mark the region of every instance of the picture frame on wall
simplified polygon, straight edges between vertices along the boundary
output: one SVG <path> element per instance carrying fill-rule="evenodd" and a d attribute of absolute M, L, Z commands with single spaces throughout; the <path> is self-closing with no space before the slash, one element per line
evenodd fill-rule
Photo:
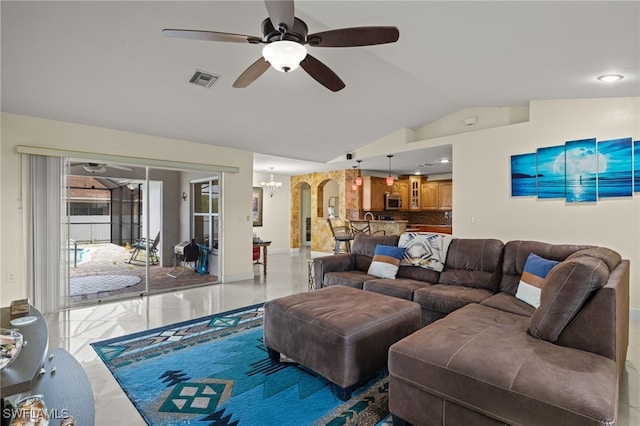
<path fill-rule="evenodd" d="M 633 173 L 632 154 L 633 150 L 632 137 L 602 141 L 598 141 L 598 198 L 629 197 L 633 195 Z"/>
<path fill-rule="evenodd" d="M 596 183 L 597 175 L 597 159 L 596 154 L 597 150 L 595 138 L 567 141 L 565 144 L 565 172 L 566 202 L 593 202 L 597 201 Z"/>
<path fill-rule="evenodd" d="M 254 227 L 258 227 L 262 226 L 263 218 L 263 189 L 260 187 L 253 187 L 252 202 L 252 218 Z"/>
<path fill-rule="evenodd" d="M 536 153 L 526 153 L 528 154 L 512 155 L 511 158 L 511 196 L 515 197 L 526 196 L 534 196 L 537 194 L 536 183 Z"/>

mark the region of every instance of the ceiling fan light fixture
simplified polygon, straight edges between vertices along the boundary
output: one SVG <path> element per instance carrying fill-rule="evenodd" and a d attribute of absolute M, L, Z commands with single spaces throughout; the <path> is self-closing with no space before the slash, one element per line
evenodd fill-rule
<path fill-rule="evenodd" d="M 101 173 L 106 172 L 106 168 L 103 164 L 89 163 L 88 163 L 83 165 L 83 169 L 86 171 L 90 173 Z"/>
<path fill-rule="evenodd" d="M 281 72 L 289 72 L 294 70 L 299 67 L 301 61 L 306 57 L 307 53 L 306 49 L 302 44 L 287 40 L 282 40 L 269 43 L 263 48 L 262 53 L 265 60 L 275 69 Z"/>

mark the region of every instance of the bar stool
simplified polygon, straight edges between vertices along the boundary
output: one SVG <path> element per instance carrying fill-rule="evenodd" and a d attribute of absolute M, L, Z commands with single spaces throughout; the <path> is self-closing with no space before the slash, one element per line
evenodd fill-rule
<path fill-rule="evenodd" d="M 332 235 L 335 241 L 334 254 L 340 253 L 341 244 L 345 243 L 345 252 L 350 253 L 351 249 L 350 243 L 354 237 L 349 226 L 339 225 L 341 226 L 334 226 L 330 218 L 328 218 L 327 221 L 329 225 Z"/>

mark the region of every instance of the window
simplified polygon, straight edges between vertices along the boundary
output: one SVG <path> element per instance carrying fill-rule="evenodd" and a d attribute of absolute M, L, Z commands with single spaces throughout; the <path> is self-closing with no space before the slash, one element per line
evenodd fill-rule
<path fill-rule="evenodd" d="M 205 245 L 213 252 L 218 249 L 219 229 L 219 206 L 220 196 L 219 177 L 213 177 L 206 180 L 192 182 L 193 206 L 193 235 L 197 243 Z"/>

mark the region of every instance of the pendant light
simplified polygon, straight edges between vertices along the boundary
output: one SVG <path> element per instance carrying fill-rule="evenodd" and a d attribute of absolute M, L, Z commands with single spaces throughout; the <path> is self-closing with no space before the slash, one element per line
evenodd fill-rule
<path fill-rule="evenodd" d="M 363 179 L 359 173 L 358 176 L 355 178 L 355 182 L 357 186 L 362 186 L 363 184 Z M 359 171 L 360 169 L 360 164 L 362 160 L 357 160 L 358 165 L 356 166 Z"/>
<path fill-rule="evenodd" d="M 357 177 L 351 185 L 351 187 L 352 191 L 356 191 L 358 190 L 357 179 Z M 354 172 L 357 168 L 357 166 L 352 166 L 352 167 L 354 170 Z"/>
<path fill-rule="evenodd" d="M 387 156 L 389 159 L 389 174 L 387 178 L 386 177 L 386 182 L 387 186 L 393 186 L 394 182 L 394 180 L 392 176 L 391 175 L 391 157 L 392 159 L 393 155 L 387 155 Z"/>

